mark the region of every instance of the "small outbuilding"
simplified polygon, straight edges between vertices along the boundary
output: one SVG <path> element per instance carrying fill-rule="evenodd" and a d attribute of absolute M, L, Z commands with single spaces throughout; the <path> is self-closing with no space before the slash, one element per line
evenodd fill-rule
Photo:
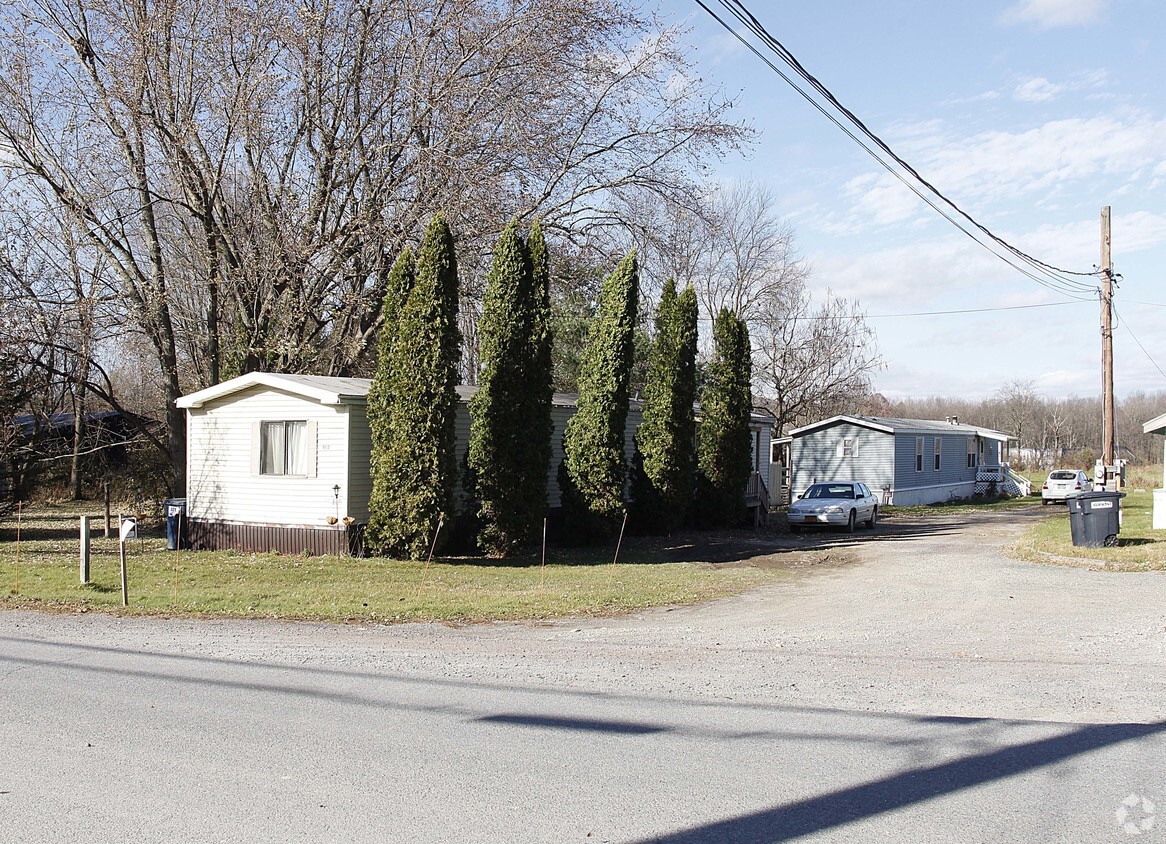
<path fill-rule="evenodd" d="M 815 482 L 837 480 L 859 481 L 871 489 L 884 504 L 913 505 L 936 503 L 993 491 L 1028 492 L 1016 484 L 1028 482 L 1010 474 L 1003 460 L 1003 450 L 1012 438 L 1007 434 L 958 422 L 954 416 L 945 421 L 841 415 L 793 430 L 788 439 L 789 491 L 794 498 Z"/>
<path fill-rule="evenodd" d="M 180 398 L 176 404 L 187 411 L 187 474 L 186 513 L 189 540 L 194 548 L 342 554 L 351 552 L 361 526 L 367 523 L 371 481 L 371 432 L 367 416 L 368 379 L 261 373 L 250 373 Z M 555 393 L 552 402 L 552 453 L 548 479 L 548 509 L 561 506 L 556 472 L 563 457 L 562 434 L 577 405 L 575 394 Z M 755 411 L 751 421 L 754 468 L 760 477 L 767 477 L 772 416 Z M 468 402 L 478 388 L 460 385 L 456 427 L 457 466 L 462 467 L 469 439 L 470 418 Z M 640 402 L 631 402 L 625 436 L 625 455 L 629 462 L 634 450 L 634 434 L 641 421 Z M 455 491 L 455 505 L 462 501 L 460 485 Z"/>
<path fill-rule="evenodd" d="M 1166 529 L 1166 463 L 1164 463 L 1163 482 L 1163 488 L 1153 489 L 1153 506 L 1152 529 Z M 1143 433 L 1166 435 L 1166 414 L 1163 414 L 1143 424 Z M 1166 439 L 1164 439 L 1164 460 L 1166 460 Z"/>

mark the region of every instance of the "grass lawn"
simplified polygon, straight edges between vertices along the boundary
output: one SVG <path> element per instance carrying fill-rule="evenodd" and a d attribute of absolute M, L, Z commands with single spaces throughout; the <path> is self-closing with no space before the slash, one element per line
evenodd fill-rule
<path fill-rule="evenodd" d="M 376 558 L 311 557 L 225 552 L 166 551 L 165 537 L 157 527 L 143 539 L 127 541 L 129 608 L 121 608 L 118 542 L 101 537 L 100 519 L 94 519 L 89 585 L 80 584 L 78 558 L 78 512 L 72 504 L 63 507 L 39 506 L 23 516 L 18 554 L 15 517 L 5 520 L 0 550 L 0 608 L 29 608 L 145 614 L 374 621 L 476 621 L 609 614 L 656 606 L 688 604 L 739 593 L 789 573 L 780 566 L 750 566 L 746 552 L 730 564 L 703 563 L 700 545 L 681 540 L 626 538 L 617 565 L 610 565 L 615 548 L 551 549 L 545 571 L 536 558 L 499 563 L 481 559 L 440 559 L 429 565 Z"/>
<path fill-rule="evenodd" d="M 1034 504 L 1040 504 L 1039 485 L 1035 496 L 990 499 L 986 498 L 976 498 L 955 500 L 949 503 L 941 503 L 926 505 L 898 506 L 880 506 L 880 514 L 887 517 L 900 516 L 934 516 L 991 510 L 1007 510 Z"/>
<path fill-rule="evenodd" d="M 1092 548 L 1072 546 L 1068 512 L 1064 505 L 1049 505 L 1050 515 L 1033 528 L 1024 538 L 1012 547 L 1012 552 L 1022 558 L 1038 562 L 1049 562 L 1048 555 L 1097 561 L 1107 570 L 1124 571 L 1166 570 L 1166 532 L 1152 530 L 1152 492 L 1148 489 L 1128 490 L 1123 501 L 1123 519 L 1117 547 Z"/>

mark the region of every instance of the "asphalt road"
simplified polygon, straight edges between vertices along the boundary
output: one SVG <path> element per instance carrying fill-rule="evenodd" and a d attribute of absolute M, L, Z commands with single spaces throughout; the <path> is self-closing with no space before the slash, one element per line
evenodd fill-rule
<path fill-rule="evenodd" d="M 1108 574 L 1012 561 L 999 552 L 1030 515 L 984 514 L 949 522 L 883 523 L 875 533 L 785 539 L 786 547 L 846 548 L 857 564 L 814 572 L 727 601 L 624 618 L 521 625 L 371 627 L 0 613 L 0 841 L 780 842 L 785 841 L 965 842 L 1166 841 L 1166 574 Z"/>

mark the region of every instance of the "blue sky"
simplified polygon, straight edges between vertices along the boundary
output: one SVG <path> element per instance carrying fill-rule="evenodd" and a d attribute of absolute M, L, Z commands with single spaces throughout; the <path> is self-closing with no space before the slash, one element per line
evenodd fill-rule
<path fill-rule="evenodd" d="M 1166 4 L 1145 0 L 990 0 L 976 3 L 752 0 L 746 4 L 768 29 L 845 104 L 929 180 L 992 231 L 1047 264 L 1089 272 L 1100 262 L 1100 206 L 1111 205 L 1114 269 L 1123 276 L 1114 302 L 1121 322 L 1115 332 L 1116 392 L 1166 390 L 1166 311 L 1166 295 Z M 877 333 L 888 367 L 874 376 L 874 388 L 892 398 L 934 395 L 986 397 L 1010 379 L 1031 380 L 1046 397 L 1100 394 L 1100 342 L 1098 301 L 1074 302 L 1037 284 L 979 247 L 917 199 L 690 0 L 662 0 L 661 11 L 668 20 L 692 27 L 687 37 L 703 77 L 739 99 L 737 114 L 761 132 L 750 158 L 719 165 L 720 178 L 757 178 L 773 187 L 813 269 L 812 288 L 859 299 Z M 1036 309 L 883 319 L 880 315 L 1066 302 Z"/>

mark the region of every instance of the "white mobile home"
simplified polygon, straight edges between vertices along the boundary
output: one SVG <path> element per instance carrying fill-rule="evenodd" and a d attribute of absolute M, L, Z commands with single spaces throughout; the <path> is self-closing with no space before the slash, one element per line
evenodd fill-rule
<path fill-rule="evenodd" d="M 346 522 L 359 526 L 367 523 L 370 491 L 371 434 L 367 417 L 368 379 L 252 373 L 182 397 L 177 405 L 187 410 L 188 434 L 187 479 L 187 517 L 190 542 L 195 548 L 324 553 L 346 553 L 350 547 Z M 556 393 L 552 401 L 552 453 L 548 479 L 548 508 L 561 505 L 556 473 L 562 458 L 562 433 L 577 404 L 574 394 Z M 772 417 L 756 412 L 752 420 L 755 470 L 767 478 Z M 469 401 L 477 387 L 460 386 L 456 428 L 456 464 L 461 467 L 469 439 Z M 634 448 L 633 436 L 641 421 L 640 402 L 631 402 L 625 436 L 625 457 L 630 461 Z M 455 492 L 455 504 L 460 502 L 460 486 Z"/>

